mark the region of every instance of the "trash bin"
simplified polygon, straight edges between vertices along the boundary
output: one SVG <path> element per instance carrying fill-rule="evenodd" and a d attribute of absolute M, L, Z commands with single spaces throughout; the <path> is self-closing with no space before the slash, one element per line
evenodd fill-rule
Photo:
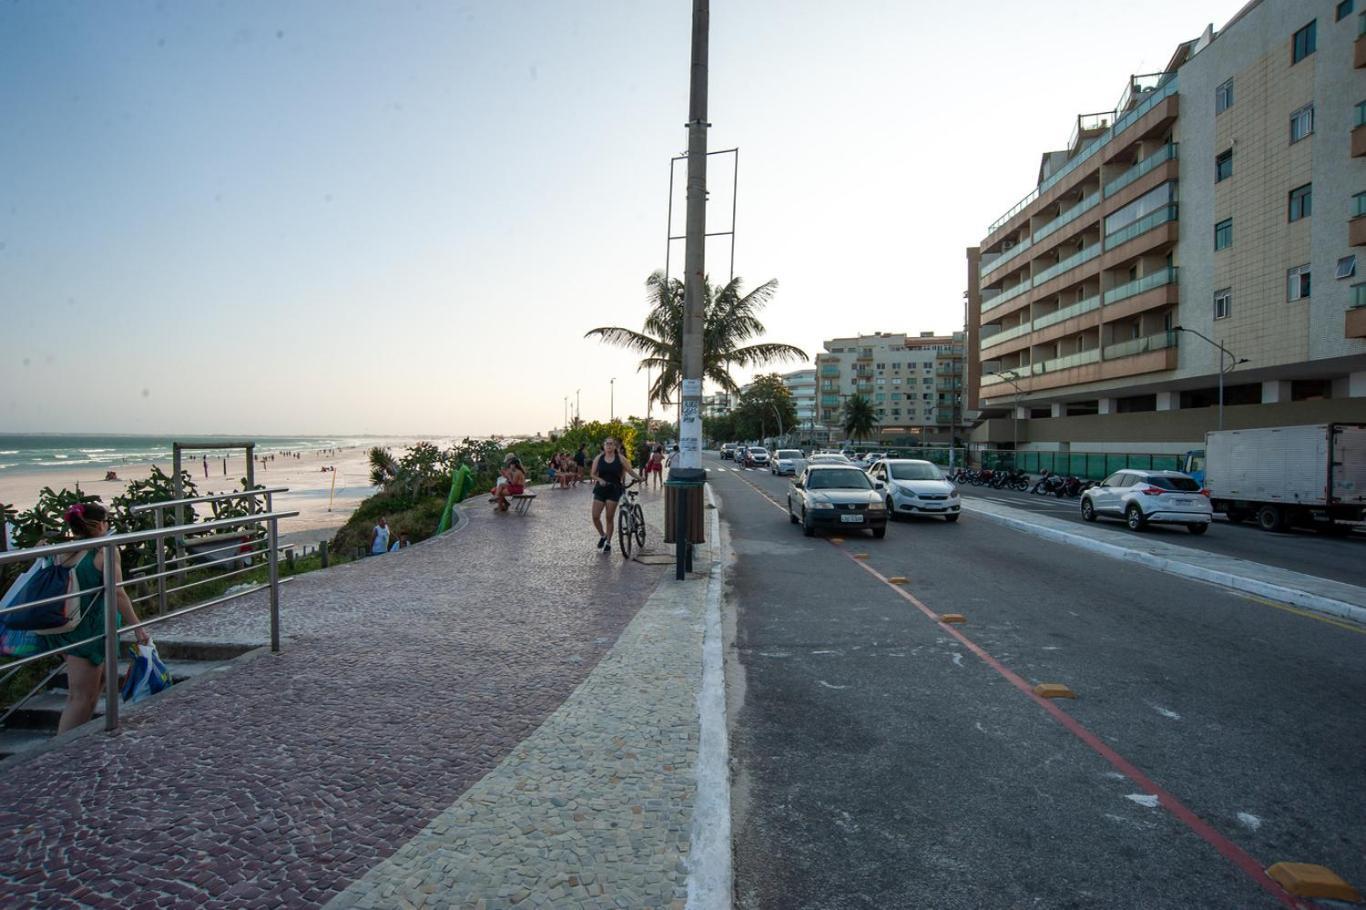
<path fill-rule="evenodd" d="M 677 519 L 675 510 L 679 507 L 680 497 L 685 501 L 688 541 L 695 544 L 705 542 L 704 505 L 704 492 L 702 483 L 669 481 L 665 483 L 665 503 L 664 540 L 667 544 L 676 542 L 675 532 Z"/>

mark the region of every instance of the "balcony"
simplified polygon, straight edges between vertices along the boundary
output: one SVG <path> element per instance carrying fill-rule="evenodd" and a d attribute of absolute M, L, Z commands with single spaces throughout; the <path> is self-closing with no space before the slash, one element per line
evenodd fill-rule
<path fill-rule="evenodd" d="M 1038 287 L 1049 280 L 1099 256 L 1102 250 L 1101 244 L 1095 243 L 1045 269 L 1033 278 L 1032 285 Z"/>
<path fill-rule="evenodd" d="M 1105 237 L 1104 242 L 1104 250 L 1109 251 L 1154 229 L 1164 224 L 1178 220 L 1178 204 L 1170 203 Z"/>
<path fill-rule="evenodd" d="M 1075 205 L 1061 213 L 1055 218 L 1039 228 L 1032 234 L 1032 242 L 1037 243 L 1058 230 L 1074 221 L 1081 215 L 1093 208 L 1100 202 L 1101 196 L 1098 191 L 1085 197 Z"/>
<path fill-rule="evenodd" d="M 1366 67 L 1366 12 L 1359 15 L 1359 34 L 1355 40 L 1354 49 L 1354 68 L 1361 68 Z"/>
<path fill-rule="evenodd" d="M 1165 267 L 1156 272 L 1117 286 L 1104 293 L 1104 304 L 1109 305 L 1122 301 L 1156 288 L 1177 283 L 1179 270 L 1175 267 Z"/>
<path fill-rule="evenodd" d="M 1107 361 L 1142 354 L 1153 351 L 1177 347 L 1178 332 L 1168 331 L 1155 335 L 1143 337 L 1105 346 L 1104 351 L 1104 356 Z"/>
<path fill-rule="evenodd" d="M 839 377 L 841 372 L 839 365 L 827 365 L 820 368 L 819 375 L 823 377 Z"/>
<path fill-rule="evenodd" d="M 1032 246 L 1032 241 L 1029 237 L 1025 239 L 1008 250 L 1003 252 L 988 262 L 983 263 L 979 268 L 979 277 L 984 277 Z"/>
<path fill-rule="evenodd" d="M 985 300 L 981 304 L 981 312 L 985 313 L 1013 299 L 1030 290 L 1032 286 L 1029 281 L 1024 281 L 1010 289 Z"/>
<path fill-rule="evenodd" d="M 980 344 L 980 349 L 984 351 L 994 346 L 1028 334 L 1032 331 L 1032 325 L 1027 321 L 1022 324 L 982 338 Z"/>
<path fill-rule="evenodd" d="M 820 402 L 823 407 L 836 407 L 840 405 L 840 395 L 821 395 Z"/>
<path fill-rule="evenodd" d="M 1362 214 L 1351 219 L 1348 224 L 1348 228 L 1349 244 L 1354 247 L 1366 245 L 1366 214 Z"/>
<path fill-rule="evenodd" d="M 1104 188 L 1104 195 L 1107 199 L 1165 162 L 1177 159 L 1178 143 L 1171 143 L 1163 147 L 1162 151 L 1150 155 L 1113 180 L 1106 184 Z"/>
<path fill-rule="evenodd" d="M 1062 308 L 1054 312 L 1036 318 L 1033 322 L 1033 327 L 1035 331 L 1063 322 L 1069 319 L 1098 309 L 1101 305 L 1101 296 L 1094 296 Z"/>
<path fill-rule="evenodd" d="M 1032 364 L 1030 371 L 1031 375 L 1035 376 L 1098 362 L 1101 354 L 1100 350 L 1097 348 L 1055 358 Z"/>

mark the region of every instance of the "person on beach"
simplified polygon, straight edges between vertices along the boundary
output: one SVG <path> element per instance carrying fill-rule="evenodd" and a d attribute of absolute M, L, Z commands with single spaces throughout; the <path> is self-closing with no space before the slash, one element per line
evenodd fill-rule
<path fill-rule="evenodd" d="M 372 556 L 387 553 L 390 534 L 386 520 L 382 515 L 377 521 L 372 531 L 369 551 Z"/>
<path fill-rule="evenodd" d="M 203 456 L 203 467 L 204 477 L 207 479 L 209 475 L 209 472 L 207 460 L 207 456 Z"/>
<path fill-rule="evenodd" d="M 525 472 L 519 460 L 514 456 L 510 455 L 500 476 L 499 481 L 494 490 L 494 498 L 497 503 L 497 511 L 504 512 L 508 511 L 510 506 L 508 497 L 520 495 L 525 491 Z"/>
<path fill-rule="evenodd" d="M 625 490 L 624 476 L 628 474 L 635 480 L 639 481 L 641 477 L 633 468 L 628 460 L 619 450 L 618 440 L 609 436 L 603 441 L 603 451 L 593 459 L 590 475 L 594 482 L 593 489 L 592 521 L 600 536 L 598 547 L 603 553 L 610 553 L 615 515 L 619 501 Z"/>
<path fill-rule="evenodd" d="M 44 637 L 53 648 L 93 639 L 63 654 L 68 683 L 68 696 L 59 720 L 58 733 L 63 733 L 90 720 L 103 687 L 105 612 L 103 598 L 105 548 L 96 548 L 62 557 L 66 564 L 71 565 L 79 588 L 87 593 L 80 594 L 81 620 L 71 632 Z M 111 533 L 107 509 L 99 503 L 77 503 L 69 507 L 65 514 L 65 522 L 76 538 L 94 540 Z M 121 586 L 117 590 L 116 625 L 137 625 L 139 621 L 128 595 Z M 119 551 L 115 547 L 113 572 L 116 583 L 121 585 L 122 579 Z M 151 639 L 144 627 L 135 630 L 136 641 L 147 645 Z"/>
<path fill-rule="evenodd" d="M 662 474 L 664 455 L 663 446 L 656 444 L 651 448 L 648 460 L 645 467 L 645 474 L 648 481 L 653 476 L 653 489 L 659 489 L 662 482 Z"/>

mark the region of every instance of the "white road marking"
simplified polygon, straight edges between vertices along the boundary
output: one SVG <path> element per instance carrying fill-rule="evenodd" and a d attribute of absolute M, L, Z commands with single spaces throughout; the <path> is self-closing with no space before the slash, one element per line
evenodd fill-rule
<path fill-rule="evenodd" d="M 962 667 L 962 654 L 959 652 L 953 652 L 950 656 L 955 666 Z"/>
<path fill-rule="evenodd" d="M 1256 831 L 1262 826 L 1262 820 L 1256 816 L 1245 812 L 1238 812 L 1237 817 L 1239 822 L 1252 831 Z"/>
<path fill-rule="evenodd" d="M 1157 808 L 1159 801 L 1157 795 L 1148 794 L 1127 794 L 1125 798 L 1140 805 L 1150 808 Z"/>
<path fill-rule="evenodd" d="M 837 685 L 831 684 L 823 680 L 818 680 L 819 685 L 834 690 L 844 690 L 850 687 L 846 685 Z"/>
<path fill-rule="evenodd" d="M 774 658 L 785 658 L 791 656 L 789 652 L 780 651 L 764 652 L 758 652 L 760 656 Z"/>
<path fill-rule="evenodd" d="M 844 653 L 839 650 L 813 650 L 810 654 L 817 655 L 841 655 Z"/>
<path fill-rule="evenodd" d="M 1159 714 L 1170 719 L 1180 720 L 1182 716 L 1178 713 L 1155 704 L 1149 704 Z"/>

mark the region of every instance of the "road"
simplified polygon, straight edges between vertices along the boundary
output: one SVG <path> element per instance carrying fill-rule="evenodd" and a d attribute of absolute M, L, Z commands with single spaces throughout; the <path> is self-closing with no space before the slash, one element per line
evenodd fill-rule
<path fill-rule="evenodd" d="M 1152 525 L 1140 532 L 1168 542 L 1360 586 L 1366 585 L 1366 532 L 1358 531 L 1342 537 L 1331 537 L 1304 528 L 1278 534 L 1264 531 L 1253 523 L 1235 524 L 1227 522 L 1220 516 L 1206 535 L 1196 538 L 1180 526 Z M 1058 518 L 1081 523 L 1079 499 L 1067 499 L 964 485 L 959 488 L 966 500 L 978 497 Z M 1131 534 L 1119 519 L 1101 519 L 1095 526 L 1112 530 L 1117 544 Z"/>
<path fill-rule="evenodd" d="M 934 521 L 896 523 L 883 541 L 852 535 L 842 543 L 803 537 L 780 510 L 788 481 L 708 460 L 734 558 L 727 579 L 728 612 L 733 619 L 728 671 L 732 744 L 736 903 L 740 908 L 1263 908 L 1289 905 L 1259 871 L 1277 861 L 1319 862 L 1360 887 L 1366 885 L 1366 832 L 1360 787 L 1366 778 L 1366 637 L 1359 628 L 1306 618 L 1219 589 L 1077 550 L 1067 552 L 970 514 L 954 525 Z M 1067 684 L 1077 700 L 1043 702 L 1026 691 L 1039 681 Z M 947 611 L 965 614 L 966 625 L 949 627 L 935 620 Z M 896 574 L 910 579 L 904 586 L 884 582 Z"/>

